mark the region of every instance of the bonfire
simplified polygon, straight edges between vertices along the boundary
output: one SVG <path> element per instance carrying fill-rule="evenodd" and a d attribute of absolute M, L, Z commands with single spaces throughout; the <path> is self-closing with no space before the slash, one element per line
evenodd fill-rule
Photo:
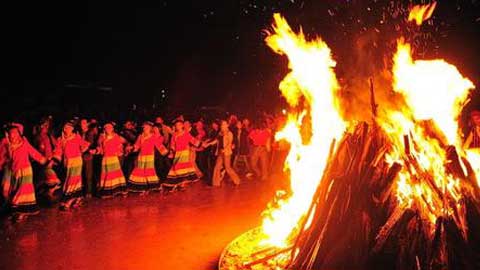
<path fill-rule="evenodd" d="M 262 226 L 245 233 L 231 243 L 225 250 L 220 261 L 219 269 L 480 269 L 480 191 L 479 187 L 480 153 L 462 148 L 458 119 L 474 85 L 452 65 L 441 59 L 428 60 L 414 59 L 410 43 L 400 36 L 393 58 L 391 90 L 403 100 L 394 108 L 376 103 L 374 81 L 370 81 L 371 122 L 367 123 L 341 117 L 339 95 L 340 88 L 334 69 L 336 63 L 328 46 L 321 38 L 307 40 L 301 30 L 296 34 L 281 15 L 275 13 L 273 29 L 266 39 L 267 45 L 278 54 L 288 57 L 290 71 L 278 87 L 290 106 L 288 121 L 284 128 L 276 134 L 276 140 L 286 140 L 291 146 L 284 166 L 290 180 L 290 191 L 281 191 L 265 212 Z M 420 25 L 431 16 L 435 8 L 434 4 L 412 8 L 408 20 Z"/>

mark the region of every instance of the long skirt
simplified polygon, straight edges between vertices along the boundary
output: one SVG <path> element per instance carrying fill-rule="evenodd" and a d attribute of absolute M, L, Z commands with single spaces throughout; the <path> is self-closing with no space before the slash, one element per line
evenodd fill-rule
<path fill-rule="evenodd" d="M 124 193 L 126 190 L 126 181 L 122 171 L 118 156 L 112 156 L 110 157 L 103 157 L 102 161 L 101 176 L 100 175 L 99 189 L 98 189 L 100 197 L 112 197 L 116 195 Z"/>
<path fill-rule="evenodd" d="M 75 157 L 77 158 L 66 159 L 66 176 L 63 188 L 63 195 L 62 202 L 67 202 L 74 199 L 82 197 L 82 157 Z"/>
<path fill-rule="evenodd" d="M 195 181 L 200 180 L 196 173 L 196 169 L 191 160 L 190 150 L 184 150 L 182 151 L 177 151 L 173 160 L 173 163 L 166 180 L 163 184 L 168 187 L 173 187 Z"/>
<path fill-rule="evenodd" d="M 3 180 L 3 194 L 5 197 L 8 205 L 13 212 L 25 214 L 34 214 L 39 212 L 39 208 L 36 202 L 35 189 L 34 191 L 32 167 L 28 167 L 15 172 L 13 172 L 8 169 L 9 168 L 5 169 Z"/>
<path fill-rule="evenodd" d="M 154 161 L 154 155 L 138 155 L 137 163 L 133 171 L 128 180 L 128 185 L 130 190 L 136 192 L 140 192 L 145 191 L 150 189 L 153 190 L 158 190 L 160 187 L 160 182 L 155 170 Z"/>

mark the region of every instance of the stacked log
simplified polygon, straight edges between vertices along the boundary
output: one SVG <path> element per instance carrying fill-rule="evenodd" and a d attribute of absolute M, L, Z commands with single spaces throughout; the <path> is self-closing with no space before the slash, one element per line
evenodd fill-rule
<path fill-rule="evenodd" d="M 402 207 L 398 204 L 395 194 L 396 178 L 402 167 L 399 163 L 387 164 L 385 156 L 389 150 L 389 141 L 379 128 L 361 123 L 352 132 L 345 135 L 332 156 L 321 183 L 318 187 L 307 219 L 313 222 L 301 229 L 293 248 L 295 252 L 287 269 L 402 269 L 480 269 L 480 232 L 479 191 L 475 177 L 467 161 L 462 160 L 468 170 L 466 175 L 461 168 L 460 159 L 454 147 L 446 146 L 449 154 L 447 170 L 462 180 L 462 203 L 465 213 L 457 213 L 438 217 L 432 233 L 430 220 L 423 219 L 419 212 L 421 206 Z M 418 181 L 433 181 L 429 175 L 418 175 Z M 432 183 L 427 183 L 440 196 L 446 196 Z M 405 145 L 406 152 L 413 143 L 406 136 Z M 407 162 L 415 163 L 414 159 L 408 158 Z M 419 169 L 417 173 L 427 174 Z"/>

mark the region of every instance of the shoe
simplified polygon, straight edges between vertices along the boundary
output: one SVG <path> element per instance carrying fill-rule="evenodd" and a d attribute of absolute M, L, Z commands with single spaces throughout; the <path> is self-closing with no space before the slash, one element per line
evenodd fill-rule
<path fill-rule="evenodd" d="M 21 222 L 26 220 L 28 216 L 26 214 L 18 213 L 14 213 L 10 218 L 12 222 L 17 223 Z"/>

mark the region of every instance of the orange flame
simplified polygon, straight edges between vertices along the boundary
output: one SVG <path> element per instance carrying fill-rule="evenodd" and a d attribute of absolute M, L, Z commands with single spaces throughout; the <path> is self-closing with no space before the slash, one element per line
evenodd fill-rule
<path fill-rule="evenodd" d="M 409 14 L 408 21 L 415 21 L 415 23 L 419 26 L 426 20 L 430 18 L 432 15 L 435 9 L 437 3 L 436 2 L 432 2 L 432 3 L 424 5 L 417 5 L 415 6 L 411 9 Z"/>
<path fill-rule="evenodd" d="M 476 176 L 478 186 L 480 187 L 480 149 L 476 148 L 477 149 L 469 149 L 465 150 L 466 154 L 466 156 Z"/>
<path fill-rule="evenodd" d="M 460 188 L 460 180 L 446 172 L 445 165 L 449 162 L 445 148 L 446 144 L 454 145 L 461 149 L 460 137 L 458 133 L 458 119 L 469 92 L 474 86 L 472 82 L 462 76 L 456 67 L 440 59 L 434 60 L 412 60 L 410 45 L 399 39 L 394 61 L 393 73 L 394 77 L 393 89 L 404 97 L 406 104 L 401 110 L 387 110 L 379 123 L 386 133 L 391 137 L 393 148 L 386 162 L 396 161 L 404 165 L 397 182 L 397 196 L 400 207 L 411 207 L 415 205 L 425 219 L 430 220 L 434 225 L 438 217 L 455 213 L 459 213 L 461 195 Z M 405 143 L 405 135 L 410 142 L 408 150 Z"/>
<path fill-rule="evenodd" d="M 316 189 L 320 182 L 327 163 L 332 141 L 340 138 L 345 129 L 345 124 L 339 114 L 336 96 L 339 86 L 333 69 L 336 64 L 326 43 L 319 38 L 307 42 L 302 32 L 296 33 L 292 30 L 285 19 L 278 14 L 274 14 L 273 33 L 269 33 L 266 42 L 270 48 L 277 53 L 288 57 L 290 71 L 279 85 L 280 91 L 292 107 L 298 107 L 302 96 L 305 102 L 304 110 L 300 115 L 288 114 L 288 121 L 285 127 L 275 135 L 277 140 L 283 139 L 289 142 L 291 147 L 284 166 L 289 169 L 291 192 L 289 197 L 285 199 L 278 198 L 278 207 L 266 211 L 262 227 L 267 239 L 264 243 L 279 247 L 287 245 L 293 232 L 298 231 L 298 227 L 308 211 Z M 311 119 L 311 137 L 308 142 L 304 141 L 301 134 L 303 119 L 308 114 Z"/>

